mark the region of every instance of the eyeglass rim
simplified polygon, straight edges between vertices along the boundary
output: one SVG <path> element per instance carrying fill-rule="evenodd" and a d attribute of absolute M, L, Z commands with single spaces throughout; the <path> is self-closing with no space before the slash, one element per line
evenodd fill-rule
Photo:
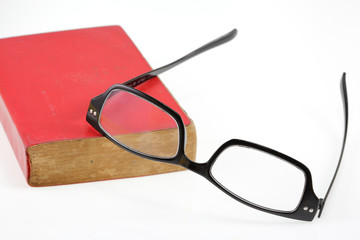
<path fill-rule="evenodd" d="M 180 158 L 185 154 L 186 134 L 186 129 L 181 117 L 178 113 L 163 103 L 147 94 L 141 91 L 125 85 L 121 84 L 115 84 L 108 89 L 102 94 L 92 99 L 90 105 L 89 110 L 92 109 L 92 112 L 96 111 L 97 113 L 95 116 L 88 111 L 86 118 L 90 124 L 103 134 L 105 137 L 118 146 L 136 155 L 150 160 L 161 161 L 168 163 L 177 163 Z M 102 111 L 108 97 L 114 90 L 121 90 L 130 93 L 147 101 L 159 108 L 172 117 L 175 121 L 177 125 L 179 133 L 178 145 L 177 152 L 174 156 L 170 157 L 163 157 L 155 156 L 143 153 L 123 144 L 118 141 L 105 130 L 102 126 L 100 122 Z"/>
<path fill-rule="evenodd" d="M 225 193 L 236 200 L 248 206 L 256 209 L 261 211 L 273 214 L 284 217 L 300 220 L 308 221 L 312 221 L 315 216 L 321 201 L 316 195 L 313 189 L 312 177 L 310 171 L 304 164 L 289 156 L 270 148 L 252 142 L 239 139 L 231 139 L 219 147 L 208 161 L 208 180 Z M 220 155 L 227 149 L 234 146 L 239 146 L 253 149 L 274 156 L 280 160 L 284 161 L 296 167 L 304 173 L 305 181 L 301 198 L 300 197 L 299 202 L 295 209 L 288 211 L 278 210 L 262 206 L 249 201 L 243 198 L 232 192 L 215 179 L 212 173 L 212 168 L 214 164 Z"/>

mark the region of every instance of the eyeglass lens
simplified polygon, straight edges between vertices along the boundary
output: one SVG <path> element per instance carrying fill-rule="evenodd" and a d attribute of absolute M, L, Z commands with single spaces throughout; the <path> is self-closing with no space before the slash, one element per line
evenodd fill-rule
<path fill-rule="evenodd" d="M 111 137 L 119 143 L 135 151 L 151 156 L 163 158 L 169 158 L 173 157 L 177 154 L 179 142 L 179 131 L 176 121 L 167 113 L 157 106 L 142 98 L 133 94 L 123 90 L 115 89 L 108 96 L 104 104 L 100 117 L 100 125 Z"/>
<path fill-rule="evenodd" d="M 305 184 L 305 176 L 302 170 L 293 165 L 274 156 L 254 149 L 240 146 L 233 146 L 228 148 L 220 155 L 212 166 L 211 173 L 214 179 L 224 187 L 241 198 L 247 201 L 265 208 L 281 211 L 291 211 L 295 209 L 299 203 L 303 193 Z"/>

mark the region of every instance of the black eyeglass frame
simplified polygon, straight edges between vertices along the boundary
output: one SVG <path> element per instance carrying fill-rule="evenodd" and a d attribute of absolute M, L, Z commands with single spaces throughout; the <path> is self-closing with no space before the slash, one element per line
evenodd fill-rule
<path fill-rule="evenodd" d="M 307 221 L 312 221 L 319 209 L 319 218 L 321 216 L 325 201 L 331 189 L 339 168 L 344 150 L 347 132 L 348 112 L 348 104 L 345 77 L 345 73 L 343 74 L 341 84 L 345 115 L 345 131 L 340 159 L 331 183 L 324 199 L 318 198 L 314 192 L 313 187 L 311 174 L 308 168 L 300 162 L 284 154 L 272 149 L 258 144 L 243 140 L 237 139 L 230 140 L 221 145 L 208 161 L 204 163 L 197 163 L 188 158 L 185 153 L 186 135 L 186 129 L 181 117 L 178 113 L 161 102 L 145 93 L 134 88 L 136 86 L 144 82 L 200 53 L 231 40 L 237 33 L 236 29 L 229 33 L 209 43 L 180 59 L 170 64 L 141 75 L 122 84 L 115 84 L 103 93 L 92 99 L 85 119 L 99 132 L 116 145 L 138 156 L 151 160 L 172 164 L 179 165 L 204 177 L 225 193 L 236 200 L 252 208 L 272 214 L 288 218 Z M 218 182 L 211 173 L 212 166 L 223 151 L 232 146 L 237 146 L 251 148 L 269 154 L 294 166 L 301 170 L 304 174 L 305 178 L 305 182 L 302 196 L 299 203 L 295 209 L 291 211 L 281 211 L 264 207 L 253 203 L 242 198 L 229 190 Z M 100 120 L 102 109 L 106 100 L 110 93 L 115 90 L 121 90 L 137 96 L 155 105 L 171 116 L 176 121 L 179 131 L 179 141 L 178 150 L 175 156 L 170 158 L 163 158 L 145 154 L 128 147 L 120 143 L 102 128 Z"/>

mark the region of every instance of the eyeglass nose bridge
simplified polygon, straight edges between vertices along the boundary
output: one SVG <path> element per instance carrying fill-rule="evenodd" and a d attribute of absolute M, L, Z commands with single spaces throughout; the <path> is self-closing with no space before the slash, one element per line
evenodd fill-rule
<path fill-rule="evenodd" d="M 189 157 L 185 154 L 183 154 L 179 161 L 176 163 L 178 164 L 185 168 L 206 178 L 208 178 L 209 174 L 209 166 L 208 162 L 203 163 L 199 163 L 195 162 L 188 158 Z"/>

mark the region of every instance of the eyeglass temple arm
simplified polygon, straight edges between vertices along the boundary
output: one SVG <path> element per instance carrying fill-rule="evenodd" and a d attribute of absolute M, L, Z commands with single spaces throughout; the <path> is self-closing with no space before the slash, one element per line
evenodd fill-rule
<path fill-rule="evenodd" d="M 347 135 L 348 125 L 348 100 L 346 84 L 346 73 L 343 73 L 341 81 L 341 91 L 343 103 L 344 113 L 344 120 L 345 125 L 344 132 L 342 147 L 338 164 L 331 182 L 324 198 L 320 204 L 319 214 L 318 217 L 320 218 L 321 215 L 327 198 L 330 192 L 338 172 L 342 159 L 345 147 Z"/>
<path fill-rule="evenodd" d="M 134 87 L 138 86 L 139 84 L 143 83 L 152 78 L 180 64 L 193 57 L 213 48 L 223 44 L 231 40 L 235 37 L 237 33 L 237 29 L 233 29 L 233 30 L 226 34 L 208 43 L 192 52 L 181 58 L 171 63 L 164 66 L 148 72 L 134 78 L 124 83 L 123 84 L 127 86 Z"/>

